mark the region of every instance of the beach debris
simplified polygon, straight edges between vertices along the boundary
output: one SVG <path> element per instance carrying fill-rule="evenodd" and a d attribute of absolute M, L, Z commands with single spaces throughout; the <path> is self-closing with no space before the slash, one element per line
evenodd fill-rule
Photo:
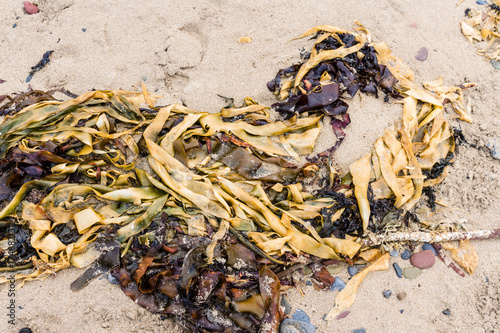
<path fill-rule="evenodd" d="M 335 319 L 339 320 L 342 319 L 346 318 L 351 312 L 348 310 L 344 311 L 341 312 L 341 313 L 337 315 Z M 328 320 L 327 318 L 327 314 L 325 314 L 324 319 L 324 320 Z"/>
<path fill-rule="evenodd" d="M 360 328 L 358 328 L 351 331 L 353 333 L 366 333 L 366 329 L 362 327 Z"/>
<path fill-rule="evenodd" d="M 451 257 L 470 274 L 472 274 L 478 266 L 479 262 L 477 253 L 473 246 L 470 243 L 468 239 L 460 240 L 458 248 L 448 243 L 442 243 L 443 247 L 451 252 Z"/>
<path fill-rule="evenodd" d="M 443 263 L 454 271 L 459 275 L 462 277 L 465 277 L 465 273 L 456 266 L 453 262 L 449 261 L 449 260 L 443 250 L 441 252 L 442 246 L 438 244 L 432 244 L 436 251 L 437 255 L 437 256 Z"/>
<path fill-rule="evenodd" d="M 500 70 L 500 60 L 496 60 L 495 59 L 491 60 L 491 63 L 493 67 L 497 70 Z"/>
<path fill-rule="evenodd" d="M 31 15 L 35 14 L 39 12 L 39 10 L 38 6 L 28 1 L 24 1 L 23 3 L 24 9 L 27 14 Z"/>
<path fill-rule="evenodd" d="M 397 278 L 402 278 L 402 276 L 403 272 L 401 267 L 400 267 L 398 263 L 393 263 L 393 267 L 395 271 L 397 276 L 399 277 Z"/>
<path fill-rule="evenodd" d="M 346 260 L 352 272 L 359 257 L 372 263 L 354 276 L 337 295 L 335 306 L 325 318 L 329 320 L 347 315 L 361 281 L 371 271 L 388 269 L 390 254 L 374 248 L 391 238 L 412 240 L 405 228 L 415 226 L 411 211 L 425 188 L 442 182 L 455 154 L 455 136 L 444 116 L 444 105 L 449 102 L 462 121 L 472 120 L 463 104 L 463 89 L 472 86 L 444 87 L 442 78 L 425 83 L 423 88 L 413 82 L 413 72 L 382 43 L 376 43 L 360 23 L 356 33 L 330 26 L 319 26 L 302 35 L 317 37 L 311 53 L 303 55 L 303 63 L 281 71 L 267 86 L 281 97 L 276 107 L 283 115 L 275 119 L 268 108 L 247 97 L 240 108 L 230 104 L 218 113 L 197 112 L 179 104 L 154 106 L 159 97 L 148 93 L 143 83 L 140 92 L 121 91 L 91 91 L 66 101 L 57 101 L 49 96 L 34 94 L 4 98 L 0 109 L 6 116 L 0 125 L 0 173 L 3 199 L 0 214 L 0 249 L 6 254 L 7 230 L 15 230 L 15 251 L 0 257 L 0 270 L 12 269 L 6 264 L 14 261 L 14 269 L 34 267 L 34 271 L 14 276 L 20 282 L 43 279 L 71 266 L 90 267 L 71 287 L 77 291 L 94 278 L 111 270 L 111 280 L 139 305 L 152 312 L 171 316 L 190 331 L 255 331 L 262 327 L 276 333 L 283 318 L 279 295 L 291 285 L 301 290 L 305 271 L 311 271 L 315 289 L 334 288 L 335 280 L 327 267 Z M 404 117 L 375 142 L 369 153 L 351 165 L 347 174 L 342 176 L 331 155 L 335 147 L 311 158 L 324 118 L 328 117 L 338 139 L 345 136 L 343 129 L 350 121 L 345 100 L 359 91 L 401 100 Z M 111 242 L 104 247 L 99 246 L 99 239 Z M 306 156 L 310 162 L 301 165 Z"/>
<path fill-rule="evenodd" d="M 356 275 L 357 273 L 358 275 L 359 269 L 355 266 L 348 266 L 348 274 L 352 277 Z"/>
<path fill-rule="evenodd" d="M 335 305 L 330 311 L 325 318 L 325 319 L 329 321 L 336 317 L 344 311 L 348 309 L 355 301 L 357 291 L 359 286 L 364 279 L 368 273 L 383 270 L 387 270 L 389 266 L 390 255 L 387 253 L 372 263 L 365 269 L 351 278 L 346 285 L 346 287 L 341 291 L 337 295 L 335 299 Z"/>
<path fill-rule="evenodd" d="M 398 257 L 399 255 L 399 251 L 395 249 L 392 249 L 390 253 L 391 257 Z"/>
<path fill-rule="evenodd" d="M 403 291 L 403 292 L 398 293 L 397 295 L 397 299 L 401 301 L 402 300 L 407 296 L 407 293 Z"/>
<path fill-rule="evenodd" d="M 425 61 L 427 59 L 428 55 L 428 49 L 425 47 L 421 47 L 423 48 L 420 48 L 416 56 L 415 55 L 415 59 L 421 61 Z"/>
<path fill-rule="evenodd" d="M 403 276 L 408 279 L 414 279 L 419 276 L 422 272 L 421 269 L 414 267 L 408 267 L 403 270 Z"/>
<path fill-rule="evenodd" d="M 428 250 L 423 250 L 423 251 L 413 254 L 410 259 L 412 265 L 416 267 L 421 269 L 425 269 L 429 268 L 433 266 L 435 262 L 435 255 L 434 251 Z"/>
<path fill-rule="evenodd" d="M 487 3 L 487 1 L 483 0 L 478 0 L 475 2 L 479 5 L 486 5 Z"/>
<path fill-rule="evenodd" d="M 405 249 L 401 255 L 401 258 L 404 260 L 409 260 L 412 254 L 410 250 L 406 249 Z"/>
<path fill-rule="evenodd" d="M 296 309 L 294 313 L 292 314 L 292 318 L 295 320 L 301 321 L 306 323 L 310 323 L 310 318 L 307 314 L 307 313 L 300 309 Z"/>
<path fill-rule="evenodd" d="M 252 42 L 252 38 L 248 36 L 243 36 L 245 37 L 241 37 L 238 39 L 238 43 L 242 43 L 242 44 L 246 43 L 250 43 Z"/>
<path fill-rule="evenodd" d="M 385 290 L 384 292 L 383 290 L 383 295 L 385 298 L 389 298 L 392 294 L 392 291 L 390 290 Z"/>
<path fill-rule="evenodd" d="M 443 314 L 448 316 L 451 315 L 451 310 L 450 309 L 446 309 L 442 311 Z"/>
<path fill-rule="evenodd" d="M 0 84 L 6 82 L 5 80 L 1 79 L 0 80 Z M 1 102 L 1 101 L 0 100 L 0 102 Z"/>
<path fill-rule="evenodd" d="M 410 232 L 394 232 L 387 236 L 377 235 L 369 239 L 365 239 L 363 242 L 363 246 L 368 246 L 390 242 L 407 242 L 409 241 L 427 243 L 433 243 L 431 244 L 446 242 L 460 240 L 468 240 L 483 239 L 500 238 L 500 229 L 486 229 L 484 230 L 461 231 L 453 232 L 435 232 L 431 233 L 418 231 Z M 412 254 L 409 250 L 405 250 L 401 256 L 404 260 L 408 260 Z"/>
<path fill-rule="evenodd" d="M 345 287 L 346 285 L 344 281 L 339 277 L 335 277 L 335 280 L 330 289 L 330 291 L 336 291 L 334 290 L 342 291 Z"/>
<path fill-rule="evenodd" d="M 55 50 L 50 50 L 46 52 L 45 52 L 41 59 L 36 65 L 32 67 L 30 72 L 26 80 L 27 83 L 30 82 L 34 74 L 46 66 L 50 61 L 50 56 L 54 51 Z"/>
<path fill-rule="evenodd" d="M 486 146 L 490 151 L 491 156 L 496 159 L 500 159 L 500 139 L 499 137 L 495 137 L 493 138 L 489 138 L 486 144 Z"/>
<path fill-rule="evenodd" d="M 499 7 L 500 3 L 496 0 L 496 4 L 492 4 L 486 12 L 475 9 L 471 9 L 466 12 L 467 19 L 461 22 L 461 29 L 463 34 L 472 45 L 484 41 L 486 45 L 485 47 L 477 50 L 477 53 L 489 61 L 497 69 L 495 66 L 500 60 L 500 14 Z M 485 0 L 483 4 L 487 4 Z"/>
<path fill-rule="evenodd" d="M 283 311 L 285 315 L 287 315 L 291 313 L 291 305 L 289 303 L 288 298 L 284 293 L 281 298 L 280 307 L 281 305 L 284 309 Z"/>
<path fill-rule="evenodd" d="M 308 323 L 292 319 L 286 318 L 281 323 L 279 330 L 280 333 L 315 333 L 317 328 L 310 323 Z"/>
<path fill-rule="evenodd" d="M 429 250 L 433 252 L 436 257 L 437 255 L 437 254 L 434 248 L 431 244 L 427 243 L 424 243 L 422 246 L 422 250 Z"/>

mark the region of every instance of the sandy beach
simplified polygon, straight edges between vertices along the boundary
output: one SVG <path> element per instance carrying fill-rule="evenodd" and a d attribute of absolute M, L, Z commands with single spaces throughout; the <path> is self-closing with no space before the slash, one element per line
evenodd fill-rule
<path fill-rule="evenodd" d="M 30 89 L 45 90 L 64 88 L 78 95 L 93 89 L 115 89 L 138 90 L 143 80 L 150 92 L 163 96 L 161 104 L 180 103 L 200 111 L 217 112 L 227 103 L 217 95 L 232 97 L 238 106 L 248 95 L 265 106 L 276 102 L 276 97 L 265 87 L 277 71 L 299 61 L 300 49 L 311 49 L 313 42 L 307 39 L 291 40 L 312 27 L 323 24 L 354 30 L 356 20 L 362 22 L 378 41 L 383 41 L 415 72 L 415 81 L 419 83 L 443 76 L 445 86 L 473 82 L 478 85 L 466 91 L 465 96 L 471 100 L 473 124 L 451 119 L 451 126 L 461 129 L 469 145 L 461 145 L 456 160 L 445 181 L 435 188 L 437 200 L 447 204 L 426 217 L 434 223 L 459 222 L 468 230 L 500 228 L 500 161 L 492 157 L 487 145 L 491 138 L 500 138 L 500 72 L 476 53 L 476 47 L 468 42 L 459 28 L 467 7 L 482 9 L 474 0 L 466 0 L 457 8 L 457 1 L 408 0 L 350 1 L 227 1 L 221 0 L 175 1 L 110 1 L 38 0 L 39 14 L 26 15 L 21 1 L 0 1 L 0 80 L 0 96 Z M 348 316 L 342 319 L 325 322 L 322 317 L 333 307 L 336 292 L 318 291 L 307 285 L 302 296 L 295 290 L 287 291 L 293 310 L 301 309 L 309 315 L 318 332 L 349 332 L 362 328 L 369 332 L 500 332 L 500 239 L 472 241 L 479 257 L 479 266 L 473 275 L 460 276 L 439 261 L 414 280 L 397 277 L 391 265 L 396 261 L 403 269 L 411 264 L 400 257 L 392 258 L 390 270 L 371 273 L 362 284 Z M 8 300 L 6 286 L 0 284 L 0 332 L 17 332 L 25 326 L 35 332 L 184 332 L 174 321 L 152 314 L 136 305 L 115 285 L 110 284 L 104 276 L 78 292 L 72 292 L 68 286 L 83 272 L 72 267 L 42 281 L 29 282 L 16 293 L 16 326 L 9 325 L 5 310 Z M 334 156 L 345 173 L 351 163 L 363 156 L 385 129 L 401 117 L 401 106 L 368 96 L 357 95 L 350 103 L 351 124 L 346 129 L 347 137 Z M 30 70 L 48 50 L 54 50 L 46 67 L 34 74 L 30 83 L 25 82 Z M 332 145 L 334 134 L 325 125 L 316 148 L 317 153 Z M 422 62 L 415 58 L 422 46 L 428 49 L 428 58 Z M 347 281 L 349 277 L 346 264 L 336 275 Z M 238 39 L 245 36 L 253 38 L 251 43 L 238 43 Z M 395 295 L 404 291 L 408 295 L 399 301 Z M 386 299 L 382 293 L 390 289 L 393 295 Z"/>

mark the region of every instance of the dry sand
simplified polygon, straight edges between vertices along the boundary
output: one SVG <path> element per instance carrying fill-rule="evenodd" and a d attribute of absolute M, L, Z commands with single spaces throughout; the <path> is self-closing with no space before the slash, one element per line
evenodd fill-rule
<path fill-rule="evenodd" d="M 348 29 L 354 28 L 354 20 L 360 20 L 378 40 L 382 40 L 415 71 L 417 82 L 445 76 L 445 84 L 454 85 L 469 81 L 478 82 L 477 87 L 467 92 L 471 99 L 473 124 L 453 122 L 478 149 L 461 147 L 457 160 L 445 182 L 437 188 L 437 199 L 451 205 L 429 218 L 434 221 L 463 222 L 470 229 L 499 227 L 500 198 L 499 181 L 500 163 L 492 158 L 484 146 L 489 137 L 500 137 L 500 120 L 497 116 L 500 103 L 500 73 L 475 53 L 475 48 L 462 36 L 459 26 L 467 6 L 477 6 L 473 0 L 467 0 L 457 8 L 456 1 L 410 0 L 348 1 L 233 1 L 213 0 L 181 1 L 109 1 L 39 0 L 40 13 L 30 16 L 24 13 L 21 1 L 0 1 L 0 78 L 7 82 L 0 84 L 0 95 L 27 90 L 26 78 L 31 66 L 35 65 L 46 51 L 54 50 L 50 64 L 34 76 L 30 86 L 42 90 L 64 87 L 77 94 L 93 89 L 134 89 L 140 80 L 144 80 L 149 90 L 165 96 L 165 103 L 182 102 L 191 108 L 214 112 L 225 104 L 216 94 L 233 97 L 238 102 L 248 95 L 267 106 L 275 101 L 265 85 L 279 69 L 299 60 L 299 48 L 310 48 L 312 42 L 305 40 L 289 41 L 309 28 L 321 24 L 329 24 Z M 347 332 L 363 327 L 370 332 L 500 332 L 500 240 L 472 242 L 479 254 L 479 267 L 472 276 L 461 277 L 439 262 L 414 280 L 398 279 L 393 270 L 373 273 L 362 284 L 349 316 L 328 324 L 321 319 L 333 305 L 336 292 L 317 292 L 308 286 L 305 298 L 293 291 L 289 293 L 294 309 L 300 308 L 310 315 L 319 332 Z M 26 325 L 36 332 L 181 332 L 178 326 L 138 307 L 115 286 L 102 279 L 95 281 L 80 292 L 72 293 L 68 286 L 82 271 L 70 269 L 44 281 L 29 283 L 16 293 L 17 312 L 16 327 L 8 325 L 5 310 L 8 300 L 6 286 L 0 287 L 0 332 L 16 332 Z M 357 97 L 351 104 L 352 123 L 347 130 L 347 138 L 335 156 L 345 170 L 350 163 L 363 155 L 372 143 L 401 113 L 400 105 L 385 104 L 380 100 Z M 428 60 L 421 62 L 414 58 L 421 47 L 429 48 Z M 331 146 L 332 136 L 325 132 L 318 144 L 323 147 Z M 243 36 L 251 36 L 254 42 L 240 45 L 236 40 Z M 397 300 L 395 294 L 403 290 L 409 295 L 402 301 Z M 382 291 L 389 289 L 394 293 L 388 300 L 382 296 Z M 408 267 L 409 263 L 397 258 L 402 267 Z M 348 274 L 344 271 L 338 274 L 346 280 Z M 441 313 L 450 308 L 450 317 Z"/>

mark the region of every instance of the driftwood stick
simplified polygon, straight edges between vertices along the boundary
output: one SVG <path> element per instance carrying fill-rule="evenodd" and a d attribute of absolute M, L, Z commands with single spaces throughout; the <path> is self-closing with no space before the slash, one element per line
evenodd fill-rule
<path fill-rule="evenodd" d="M 500 238 L 500 229 L 492 229 L 490 230 L 479 230 L 464 232 L 434 233 L 420 231 L 414 232 L 398 232 L 387 235 L 378 235 L 370 239 L 366 239 L 362 241 L 362 246 L 368 246 L 379 245 L 383 243 L 394 242 L 405 242 L 409 241 L 433 243 L 437 243 L 467 239 L 471 240 L 478 239 Z"/>

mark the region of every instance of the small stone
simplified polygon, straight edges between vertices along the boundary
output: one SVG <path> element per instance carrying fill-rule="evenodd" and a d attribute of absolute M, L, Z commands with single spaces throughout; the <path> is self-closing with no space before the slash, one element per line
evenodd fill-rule
<path fill-rule="evenodd" d="M 437 254 L 434 248 L 431 244 L 427 243 L 424 243 L 423 247 L 422 245 L 422 250 L 429 250 L 433 252 L 436 257 L 437 255 Z"/>
<path fill-rule="evenodd" d="M 295 320 L 302 321 L 300 322 L 310 323 L 310 318 L 307 314 L 307 313 L 300 309 L 296 309 L 294 313 L 292 314 L 292 318 Z"/>
<path fill-rule="evenodd" d="M 352 330 L 352 333 L 366 333 L 366 329 L 362 327 L 363 328 L 359 328 Z"/>
<path fill-rule="evenodd" d="M 442 311 L 443 314 L 448 316 L 452 314 L 451 313 L 450 309 L 446 309 Z"/>
<path fill-rule="evenodd" d="M 435 263 L 435 256 L 436 256 L 434 252 L 430 250 L 425 250 L 412 255 L 410 260 L 412 265 L 418 268 L 422 269 L 426 269 L 432 267 Z"/>
<path fill-rule="evenodd" d="M 496 138 L 489 138 L 486 144 L 486 147 L 490 149 L 491 156 L 496 159 L 500 159 L 500 138 L 498 137 L 494 137 Z"/>
<path fill-rule="evenodd" d="M 390 252 L 390 256 L 393 257 L 397 257 L 399 256 L 399 252 L 395 249 L 394 249 Z"/>
<path fill-rule="evenodd" d="M 389 298 L 392 294 L 392 291 L 390 290 L 385 290 L 384 292 L 383 290 L 383 295 L 385 298 Z"/>
<path fill-rule="evenodd" d="M 281 323 L 279 332 L 282 333 L 315 333 L 316 331 L 316 327 L 309 323 L 306 323 L 292 319 L 286 318 Z"/>
<path fill-rule="evenodd" d="M 398 278 L 402 278 L 403 271 L 402 270 L 400 266 L 396 263 L 394 263 L 393 266 L 396 273 L 398 277 Z"/>
<path fill-rule="evenodd" d="M 497 70 L 500 70 L 500 61 L 498 60 L 491 60 L 491 63 L 493 67 Z"/>
<path fill-rule="evenodd" d="M 422 47 L 418 52 L 416 56 L 415 55 L 416 60 L 423 61 L 425 61 L 427 59 L 428 55 L 428 49 L 426 47 Z"/>
<path fill-rule="evenodd" d="M 348 268 L 348 272 L 351 277 L 352 277 L 358 273 L 359 271 L 359 269 L 355 266 L 349 266 Z"/>
<path fill-rule="evenodd" d="M 26 13 L 30 15 L 35 14 L 39 12 L 39 9 L 37 5 L 35 5 L 28 1 L 24 1 L 23 3 L 24 7 Z"/>
<path fill-rule="evenodd" d="M 486 131 L 488 129 L 488 125 L 486 123 L 482 123 L 479 125 L 479 129 L 482 131 Z"/>
<path fill-rule="evenodd" d="M 304 273 L 305 275 L 309 275 L 312 274 L 312 270 L 306 265 L 305 267 L 304 265 Z"/>
<path fill-rule="evenodd" d="M 335 280 L 330 289 L 330 291 L 334 291 L 336 290 L 340 291 L 344 289 L 346 285 L 344 281 L 339 277 L 335 277 Z"/>
<path fill-rule="evenodd" d="M 32 333 L 32 330 L 30 328 L 26 327 L 21 329 L 20 329 L 18 333 Z"/>
<path fill-rule="evenodd" d="M 405 311 L 402 309 L 399 310 L 401 314 Z"/>
<path fill-rule="evenodd" d="M 421 270 L 421 269 L 414 267 L 408 267 L 410 268 L 405 268 L 403 271 L 403 276 L 408 279 L 414 279 L 420 275 L 422 271 Z"/>
<path fill-rule="evenodd" d="M 478 0 L 475 2 L 479 5 L 483 5 L 487 4 L 487 1 L 483 0 Z"/>
<path fill-rule="evenodd" d="M 12 27 L 12 28 L 16 28 L 17 27 L 17 23 L 14 23 Z"/>
<path fill-rule="evenodd" d="M 403 292 L 398 293 L 397 295 L 397 299 L 399 300 L 403 300 L 407 295 L 407 293 L 403 291 Z"/>
<path fill-rule="evenodd" d="M 284 314 L 287 315 L 291 312 L 291 307 L 288 301 L 288 297 L 285 295 L 283 295 L 281 299 L 281 305 L 284 309 Z"/>
<path fill-rule="evenodd" d="M 87 28 L 82 28 L 82 31 L 85 32 L 87 31 Z"/>
<path fill-rule="evenodd" d="M 407 249 L 401 254 L 401 258 L 404 260 L 406 260 L 410 259 L 411 255 L 412 255 L 410 251 Z"/>

